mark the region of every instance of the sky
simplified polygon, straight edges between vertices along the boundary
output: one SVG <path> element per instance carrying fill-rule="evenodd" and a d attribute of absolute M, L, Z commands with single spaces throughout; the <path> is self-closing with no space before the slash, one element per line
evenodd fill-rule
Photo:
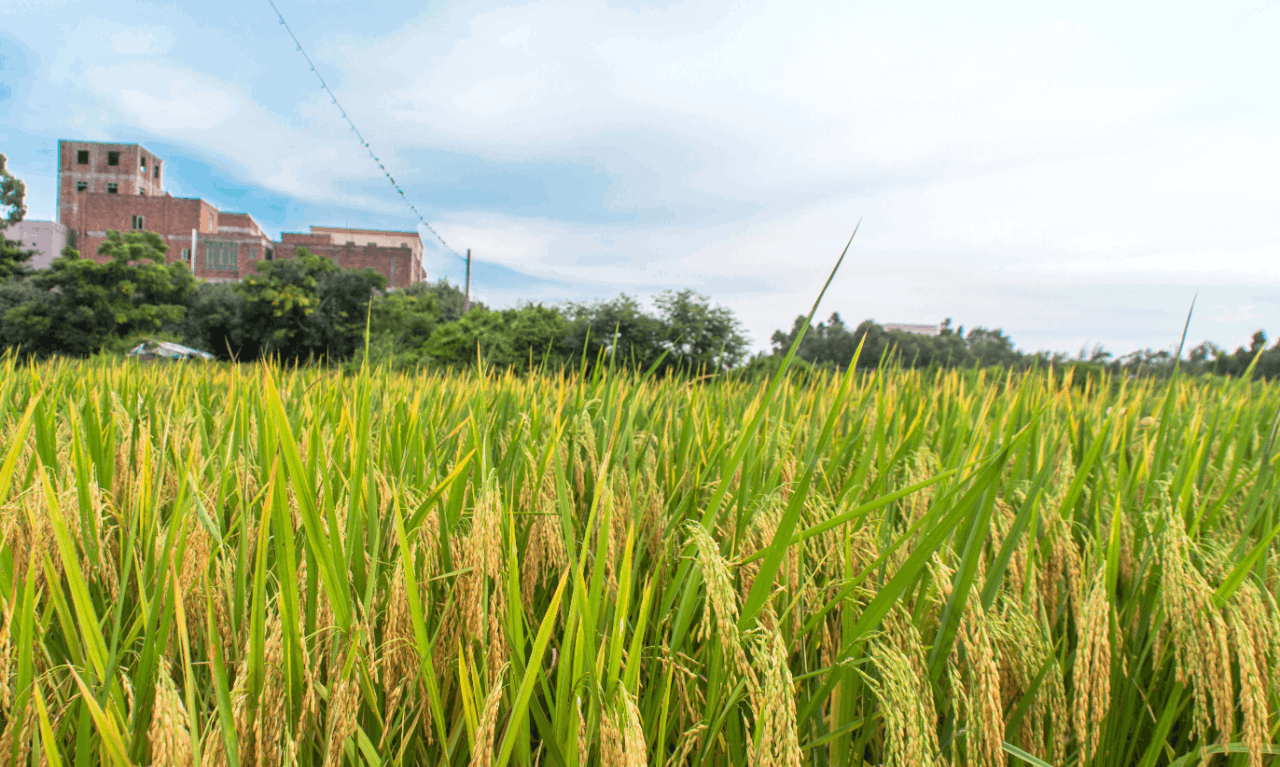
<path fill-rule="evenodd" d="M 1280 335 L 1280 88 L 1280 1 L 1155 2 L 729 2 L 351 2 L 277 0 L 277 6 L 361 133 L 450 249 L 422 228 L 430 277 L 462 278 L 461 251 L 473 250 L 473 295 L 491 305 L 600 299 L 691 288 L 734 310 L 757 350 L 808 310 L 857 222 L 858 234 L 818 313 L 859 320 L 1000 327 L 1023 349 L 1075 352 L 1100 344 L 1113 353 L 1176 347 L 1193 296 L 1199 294 L 1187 339 L 1235 348 L 1261 327 Z M 168 191 L 252 214 L 272 235 L 319 225 L 406 229 L 418 224 L 324 93 L 267 0 L 174 4 L 133 1 L 7 0 L 0 35 L 0 150 L 28 189 L 28 219 L 54 218 L 57 139 L 140 142 L 165 160 Z"/>

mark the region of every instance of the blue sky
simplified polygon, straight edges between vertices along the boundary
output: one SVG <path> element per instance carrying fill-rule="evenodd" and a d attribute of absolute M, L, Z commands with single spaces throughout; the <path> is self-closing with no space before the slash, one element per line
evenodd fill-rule
<path fill-rule="evenodd" d="M 864 221 L 851 256 L 823 305 L 846 319 L 1000 326 L 1024 349 L 1074 350 L 1100 342 L 1116 352 L 1175 344 L 1192 294 L 1201 293 L 1189 338 L 1238 346 L 1258 327 L 1280 333 L 1280 97 L 1273 80 L 1280 67 L 1280 4 L 1272 2 L 1073 4 L 882 2 L 551 2 L 349 3 L 280 1 L 279 7 L 361 130 L 415 203 L 455 249 L 474 249 L 476 295 L 490 304 L 596 298 L 691 287 L 736 310 L 758 349 L 810 304 L 856 220 Z M 168 190 L 253 214 L 273 234 L 319 224 L 405 229 L 415 222 L 359 146 L 265 1 L 188 4 L 7 0 L 0 42 L 0 150 L 29 188 L 30 218 L 54 217 L 55 153 L 58 138 L 142 142 L 165 159 Z M 458 259 L 429 245 L 430 275 L 461 277 Z"/>

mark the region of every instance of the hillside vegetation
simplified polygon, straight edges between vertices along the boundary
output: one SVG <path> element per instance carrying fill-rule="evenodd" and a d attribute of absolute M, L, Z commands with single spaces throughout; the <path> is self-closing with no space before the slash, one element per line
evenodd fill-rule
<path fill-rule="evenodd" d="M 599 367 L 593 374 L 335 372 L 254 365 L 143 365 L 105 359 L 23 363 L 0 361 L 0 601 L 0 746 L 5 763 L 64 765 L 744 765 L 1185 765 L 1206 760 L 1261 767 L 1276 749 L 1280 496 L 1275 487 L 1276 386 L 1241 379 L 1072 378 L 1059 372 L 879 369 L 753 380 L 649 380 Z"/>

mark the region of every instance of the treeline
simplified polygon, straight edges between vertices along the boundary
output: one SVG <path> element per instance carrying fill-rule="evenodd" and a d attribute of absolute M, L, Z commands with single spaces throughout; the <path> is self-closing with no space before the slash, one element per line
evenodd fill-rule
<path fill-rule="evenodd" d="M 997 366 L 1019 369 L 1050 366 L 1079 366 L 1091 371 L 1130 375 L 1168 375 L 1174 370 L 1175 354 L 1168 350 L 1143 349 L 1117 357 L 1100 346 L 1073 354 L 1044 351 L 1029 353 L 1015 348 L 1013 340 L 1000 329 L 972 328 L 966 333 L 964 325 L 954 328 L 949 318 L 940 323 L 937 336 L 890 330 L 868 319 L 854 327 L 847 326 L 837 312 L 826 321 L 808 327 L 796 355 L 807 367 L 847 369 L 864 337 L 865 343 L 856 365 L 869 370 L 887 361 L 910 368 Z M 1230 351 L 1208 341 L 1191 348 L 1178 367 L 1183 373 L 1240 376 L 1247 373 L 1258 380 L 1280 377 L 1280 341 L 1268 349 L 1265 331 L 1254 332 L 1249 346 Z M 751 361 L 754 366 L 776 365 L 805 326 L 806 317 L 798 316 L 789 331 L 777 330 L 772 337 L 772 355 Z"/>
<path fill-rule="evenodd" d="M 111 233 L 99 249 L 101 264 L 69 248 L 46 269 L 34 270 L 27 265 L 33 253 L 0 236 L 0 346 L 28 357 L 122 353 L 147 339 L 171 340 L 207 351 L 224 360 L 250 361 L 266 357 L 291 362 L 355 365 L 365 360 L 399 370 L 484 364 L 500 368 L 574 367 L 602 362 L 665 373 L 706 374 L 733 370 L 750 376 L 774 371 L 806 323 L 798 316 L 790 329 L 772 334 L 772 351 L 748 357 L 748 342 L 734 313 L 692 290 L 668 291 L 654 298 L 652 312 L 627 294 L 608 300 L 547 305 L 532 303 L 498 311 L 475 301 L 464 314 L 462 290 L 443 280 L 388 292 L 385 277 L 371 269 L 341 269 L 331 260 L 300 249 L 294 258 L 258 262 L 255 273 L 236 283 L 199 282 L 184 263 L 165 263 L 166 246 L 159 236 L 147 232 Z M 952 327 L 948 318 L 935 336 L 889 330 L 869 319 L 851 327 L 837 313 L 807 329 L 797 351 L 799 370 L 848 368 L 861 341 L 858 368 L 870 369 L 886 362 L 913 368 L 1079 366 L 1095 372 L 1165 375 L 1173 371 L 1174 355 L 1166 350 L 1142 350 L 1116 358 L 1100 347 L 1075 354 L 1020 351 L 1001 329 Z M 1280 377 L 1280 343 L 1267 349 L 1265 332 L 1256 332 L 1249 347 L 1229 351 L 1207 342 L 1191 349 L 1180 365 L 1185 372 L 1264 378 Z"/>
<path fill-rule="evenodd" d="M 364 359 L 396 369 L 474 365 L 478 359 L 496 367 L 570 366 L 602 360 L 666 373 L 729 370 L 742 365 L 748 343 L 733 313 L 691 290 L 664 292 L 654 300 L 655 311 L 649 312 L 634 298 L 624 295 L 605 301 L 564 303 L 553 307 L 535 303 L 498 311 L 475 301 L 464 315 L 462 290 L 443 280 L 388 292 L 385 277 L 371 269 L 339 269 L 332 260 L 300 248 L 295 258 L 257 262 L 256 272 L 235 283 L 199 282 L 184 263 L 165 263 L 166 246 L 158 234 L 109 232 L 98 253 L 108 259 L 100 264 L 68 247 L 47 269 L 31 270 L 27 264 L 33 254 L 6 240 L 0 253 L 0 345 L 26 356 L 89 355 L 103 351 L 121 353 L 146 339 L 170 340 L 205 350 L 224 360 L 248 361 L 268 357 L 287 362 L 354 363 Z"/>

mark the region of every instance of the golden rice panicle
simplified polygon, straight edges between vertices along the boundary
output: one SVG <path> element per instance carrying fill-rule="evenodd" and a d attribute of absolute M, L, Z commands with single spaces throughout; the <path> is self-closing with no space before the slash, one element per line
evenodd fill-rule
<path fill-rule="evenodd" d="M 694 544 L 696 551 L 696 561 L 702 574 L 706 590 L 706 601 L 698 634 L 699 641 L 709 640 L 713 634 L 717 635 L 726 659 L 730 659 L 739 673 L 747 679 L 749 693 L 758 686 L 755 674 L 746 656 L 738 630 L 739 606 L 728 565 L 722 556 L 716 543 L 699 523 L 691 522 L 684 526 L 690 542 Z"/>
<path fill-rule="evenodd" d="M 1270 743 L 1268 720 L 1268 692 L 1271 688 L 1274 671 L 1274 652 L 1276 628 L 1274 616 L 1266 607 L 1261 591 L 1255 584 L 1246 581 L 1237 592 L 1226 612 L 1240 684 L 1239 702 L 1242 716 L 1241 741 L 1248 751 L 1249 767 L 1261 767 L 1264 763 L 1264 750 Z"/>
<path fill-rule="evenodd" d="M 500 587 L 495 587 L 490 595 L 488 615 L 488 633 L 485 649 L 487 666 L 489 670 L 491 682 L 501 676 L 508 662 L 510 650 L 506 635 L 506 628 L 501 616 L 506 616 L 506 590 Z"/>
<path fill-rule="evenodd" d="M 380 667 L 385 704 L 384 709 L 384 720 L 390 720 L 394 716 L 406 687 L 417 677 L 417 663 L 418 659 L 407 590 L 407 581 L 404 567 L 413 567 L 413 558 L 410 552 L 398 559 L 391 581 L 391 588 L 388 596 L 382 648 L 377 662 Z"/>
<path fill-rule="evenodd" d="M 938 460 L 927 446 L 922 446 L 913 453 L 908 464 L 903 484 L 909 486 L 925 480 L 938 473 Z M 920 519 L 928 512 L 935 492 L 935 486 L 932 485 L 914 493 L 906 499 L 905 518 L 908 525 Z"/>
<path fill-rule="evenodd" d="M 1001 705 L 1000 672 L 995 660 L 995 651 L 988 627 L 988 619 L 974 596 L 961 619 L 958 636 L 964 655 L 965 678 L 967 685 L 966 735 L 965 742 L 969 764 L 979 767 L 1005 767 L 1006 755 L 1003 749 L 1004 735 L 1004 714 Z"/>
<path fill-rule="evenodd" d="M 440 571 L 440 513 L 438 507 L 433 507 L 428 512 L 416 533 L 417 543 L 414 549 L 415 553 L 421 553 L 423 560 L 423 579 L 429 579 L 437 575 Z M 405 506 L 417 505 L 413 503 Z"/>
<path fill-rule="evenodd" d="M 500 582 L 504 562 L 503 539 L 503 512 L 500 495 L 494 478 L 490 476 L 484 482 L 483 489 L 478 491 L 471 521 L 471 528 L 464 543 L 460 543 L 457 553 L 466 571 L 458 577 L 458 603 L 462 612 L 464 626 L 468 636 L 488 646 L 490 624 L 486 609 L 491 584 Z M 505 590 L 499 586 L 495 590 L 501 592 Z"/>
<path fill-rule="evenodd" d="M 475 735 L 475 739 L 470 762 L 471 767 L 492 767 L 494 755 L 494 742 L 496 737 L 499 708 L 502 698 L 505 677 L 509 666 L 505 665 L 498 670 L 484 704 Z"/>
<path fill-rule="evenodd" d="M 1034 597 L 1028 605 L 1015 598 L 1000 601 L 1000 613 L 997 621 L 996 646 L 1001 675 L 1002 705 L 1006 711 L 1025 704 L 1026 710 L 1018 729 L 1019 745 L 1033 755 L 1054 764 L 1064 763 L 1066 743 L 1071 733 L 1071 723 L 1067 713 L 1064 678 L 1043 615 L 1043 607 Z M 1029 694 L 1034 695 L 1028 704 L 1023 697 Z"/>
<path fill-rule="evenodd" d="M 253 728 L 254 747 L 260 763 L 266 765 L 280 764 L 282 742 L 286 727 L 287 681 L 284 676 L 283 639 L 283 626 L 278 610 L 269 610 L 265 626 L 265 640 L 263 656 L 263 688 L 257 707 Z"/>
<path fill-rule="evenodd" d="M 534 612 L 534 589 L 546 583 L 548 578 L 563 571 L 568 562 L 568 558 L 558 512 L 552 505 L 543 505 L 529 526 L 525 552 L 521 566 L 521 595 L 524 608 L 530 615 Z"/>
<path fill-rule="evenodd" d="M 151 749 L 151 764 L 157 767 L 193 767 L 193 758 L 191 736 L 188 726 L 188 716 L 182 700 L 169 676 L 164 670 L 159 670 L 148 736 Z"/>
<path fill-rule="evenodd" d="M 867 682 L 880 704 L 879 711 L 884 721 L 884 736 L 883 753 L 885 767 L 901 767 L 931 763 L 940 753 L 932 685 L 924 664 L 923 645 L 919 640 L 919 633 L 901 608 L 894 608 L 884 622 L 885 632 L 869 644 L 868 653 L 877 675 L 867 677 Z"/>
<path fill-rule="evenodd" d="M 1074 687 L 1073 718 L 1076 737 L 1081 749 L 1081 764 L 1090 761 L 1096 753 L 1100 741 L 1102 726 L 1110 704 L 1111 658 L 1110 625 L 1110 604 L 1106 592 L 1104 571 L 1099 571 L 1077 621 L 1077 644 L 1072 678 Z"/>
<path fill-rule="evenodd" d="M 13 624 L 13 612 L 10 600 L 1 600 L 0 609 L 3 613 L 3 624 L 0 628 L 0 710 L 6 718 L 10 716 L 13 700 L 10 678 L 13 661 L 11 631 Z"/>
<path fill-rule="evenodd" d="M 627 767 L 626 745 L 623 726 L 619 724 L 620 710 L 619 702 L 616 698 L 614 705 L 601 711 L 599 727 L 600 749 L 600 761 L 601 767 Z"/>
<path fill-rule="evenodd" d="M 1070 614 L 1078 615 L 1080 607 L 1083 559 L 1068 522 L 1051 509 L 1055 507 L 1050 503 L 1045 503 L 1045 525 L 1049 542 L 1049 556 L 1038 572 L 1042 599 L 1052 621 Z"/>
<path fill-rule="evenodd" d="M 355 669 L 345 678 L 333 678 L 330 682 L 330 694 L 327 721 L 328 726 L 326 756 L 324 764 L 328 767 L 338 767 L 341 763 L 344 742 L 355 733 L 357 722 L 357 716 L 362 694 Z"/>
<path fill-rule="evenodd" d="M 581 765 L 586 764 L 589 757 L 590 749 L 590 740 L 588 728 L 587 718 L 583 711 L 582 706 L 581 695 L 575 696 L 575 708 L 577 723 L 577 735 L 578 763 Z"/>
<path fill-rule="evenodd" d="M 637 540 L 645 542 L 650 556 L 657 559 L 665 543 L 663 532 L 666 522 L 665 518 L 666 506 L 665 498 L 659 478 L 654 450 L 646 450 L 643 465 L 640 471 L 640 493 L 643 498 L 640 527 L 637 531 Z"/>
<path fill-rule="evenodd" d="M 1217 729 L 1220 742 L 1227 744 L 1233 728 L 1234 702 L 1228 627 L 1213 602 L 1213 591 L 1192 560 L 1193 543 L 1185 531 L 1183 521 L 1169 502 L 1163 501 L 1154 521 L 1162 527 L 1156 552 L 1162 571 L 1162 602 L 1168 618 L 1170 640 L 1174 646 L 1175 679 L 1191 688 L 1194 705 L 1193 725 L 1199 740 L 1208 742 L 1211 729 Z"/>
<path fill-rule="evenodd" d="M 776 615 L 767 607 L 760 612 L 760 628 L 755 631 L 753 646 L 760 686 L 752 696 L 754 717 L 757 730 L 758 747 L 754 748 L 752 764 L 761 767 L 800 767 L 802 759 L 796 728 L 796 716 L 794 686 L 785 642 L 778 629 Z"/>
<path fill-rule="evenodd" d="M 627 759 L 626 767 L 644 767 L 648 764 L 647 745 L 644 733 L 641 714 L 636 696 L 628 691 L 625 687 L 619 687 L 619 694 L 620 703 L 625 724 L 624 737 Z"/>
<path fill-rule="evenodd" d="M 13 752 L 15 738 L 17 741 L 17 760 L 13 763 L 19 765 L 26 764 L 32 747 L 32 739 L 37 727 L 35 705 L 28 705 L 21 720 L 11 716 L 7 720 L 6 724 L 0 735 L 0 755 L 7 757 Z"/>
<path fill-rule="evenodd" d="M 778 492 L 764 498 L 758 505 L 748 521 L 743 532 L 739 554 L 744 557 L 758 552 L 766 547 L 771 539 L 771 531 L 776 530 L 787 505 Z M 762 562 L 758 560 L 739 566 L 739 591 L 741 597 L 744 601 L 753 587 Z M 794 548 L 789 553 L 788 560 L 792 559 L 794 554 Z M 726 537 L 734 537 L 731 530 Z"/>

